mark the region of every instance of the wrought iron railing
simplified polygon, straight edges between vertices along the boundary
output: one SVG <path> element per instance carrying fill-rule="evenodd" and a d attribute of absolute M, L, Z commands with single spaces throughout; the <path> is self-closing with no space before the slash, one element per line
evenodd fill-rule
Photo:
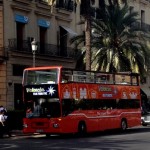
<path fill-rule="evenodd" d="M 76 50 L 70 47 L 65 47 L 61 48 L 61 47 L 56 45 L 44 43 L 37 42 L 38 48 L 36 52 L 37 55 L 55 56 L 64 57 L 77 58 L 75 57 L 79 54 L 77 54 Z M 32 53 L 31 44 L 31 42 L 27 40 L 24 40 L 17 42 L 17 39 L 9 39 L 8 42 L 9 40 L 8 50 L 13 51 L 23 52 Z"/>
<path fill-rule="evenodd" d="M 66 1 L 62 0 L 56 0 L 56 8 L 60 8 L 68 11 L 73 11 L 74 5 L 72 0 L 64 0 Z M 38 0 L 38 1 L 46 4 L 47 2 L 48 4 L 48 0 Z"/>
<path fill-rule="evenodd" d="M 69 11 L 73 11 L 73 6 L 74 8 L 73 4 L 73 1 L 69 0 L 64 0 L 66 1 L 61 0 L 57 0 L 56 3 L 56 8 L 61 8 Z"/>
<path fill-rule="evenodd" d="M 150 31 L 150 25 L 142 22 L 143 23 L 139 22 L 136 22 L 132 24 L 131 27 L 132 28 L 138 28 L 146 31 Z"/>

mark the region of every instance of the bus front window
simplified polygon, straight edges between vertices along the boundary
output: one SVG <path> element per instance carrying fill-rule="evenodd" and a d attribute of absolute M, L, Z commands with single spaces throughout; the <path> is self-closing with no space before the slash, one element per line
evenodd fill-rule
<path fill-rule="evenodd" d="M 48 70 L 31 70 L 25 71 L 24 76 L 24 85 L 29 85 L 44 84 L 57 84 L 58 80 L 58 76 L 57 78 L 58 73 L 58 69 L 50 69 Z"/>
<path fill-rule="evenodd" d="M 27 107 L 26 113 L 26 117 L 29 118 L 39 117 L 46 118 L 48 117 L 53 118 L 60 117 L 61 114 L 60 111 L 61 113 L 60 108 L 60 103 L 58 99 L 46 99 L 40 98 L 42 99 L 38 99 L 38 100 L 33 102 L 33 106 L 31 108 Z M 29 115 L 29 110 L 31 110 L 30 113 Z"/>

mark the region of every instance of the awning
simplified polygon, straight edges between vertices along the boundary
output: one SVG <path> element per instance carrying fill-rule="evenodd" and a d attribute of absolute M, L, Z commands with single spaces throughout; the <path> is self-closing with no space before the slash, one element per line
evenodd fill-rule
<path fill-rule="evenodd" d="M 73 31 L 73 30 L 68 27 L 64 26 L 59 26 L 61 27 L 69 33 L 70 37 L 77 36 L 77 33 Z"/>

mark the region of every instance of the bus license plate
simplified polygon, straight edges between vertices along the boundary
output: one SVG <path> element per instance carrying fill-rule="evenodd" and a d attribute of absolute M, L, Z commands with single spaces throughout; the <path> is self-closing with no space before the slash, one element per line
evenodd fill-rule
<path fill-rule="evenodd" d="M 39 129 L 37 130 L 35 131 L 39 133 L 45 132 L 41 129 Z"/>

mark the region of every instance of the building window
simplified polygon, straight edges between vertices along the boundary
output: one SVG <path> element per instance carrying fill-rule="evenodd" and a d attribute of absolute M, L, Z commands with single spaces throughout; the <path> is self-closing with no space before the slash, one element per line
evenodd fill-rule
<path fill-rule="evenodd" d="M 22 110 L 23 109 L 23 105 L 22 92 L 22 84 L 19 84 L 15 83 L 14 86 L 14 108 L 17 110 Z"/>
<path fill-rule="evenodd" d="M 56 6 L 57 8 L 61 8 L 69 11 L 73 11 L 73 1 L 71 0 L 57 0 L 56 2 Z"/>
<path fill-rule="evenodd" d="M 145 11 L 143 10 L 141 10 L 141 28 L 144 28 L 145 22 Z"/>
<path fill-rule="evenodd" d="M 16 30 L 17 34 L 16 32 L 17 38 L 17 50 L 22 50 L 23 48 L 23 42 L 24 32 L 25 24 L 24 23 L 16 22 Z"/>
<path fill-rule="evenodd" d="M 141 84 L 146 84 L 147 82 L 147 78 L 145 77 L 144 76 L 141 80 Z"/>
<path fill-rule="evenodd" d="M 134 7 L 130 6 L 129 8 L 130 14 L 134 11 Z"/>
<path fill-rule="evenodd" d="M 82 0 L 81 2 L 80 9 L 80 15 L 84 15 L 87 14 L 87 10 L 86 3 L 87 5 L 86 0 Z"/>
<path fill-rule="evenodd" d="M 99 0 L 99 8 L 102 9 L 105 7 L 105 1 L 103 1 Z"/>
<path fill-rule="evenodd" d="M 14 64 L 13 64 L 12 68 L 13 66 L 13 76 L 23 76 L 23 70 L 29 66 L 22 65 Z"/>
<path fill-rule="evenodd" d="M 44 44 L 46 44 L 45 40 L 46 42 L 46 38 L 47 28 L 43 27 L 40 27 L 40 52 L 41 54 L 45 54 L 46 46 L 45 48 L 46 45 Z"/>
<path fill-rule="evenodd" d="M 65 29 L 60 26 L 60 55 L 63 56 L 67 56 L 67 38 L 68 40 L 67 31 Z"/>

